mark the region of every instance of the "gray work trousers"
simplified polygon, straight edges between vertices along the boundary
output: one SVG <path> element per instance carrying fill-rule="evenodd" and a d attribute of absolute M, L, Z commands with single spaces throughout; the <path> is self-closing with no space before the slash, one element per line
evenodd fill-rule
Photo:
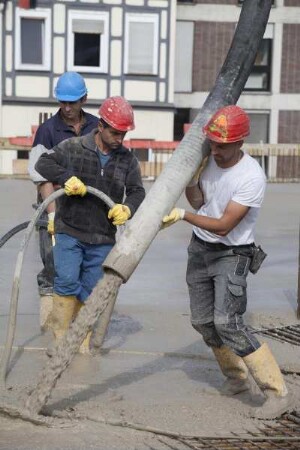
<path fill-rule="evenodd" d="M 52 236 L 48 233 L 47 228 L 47 215 L 43 213 L 40 222 L 38 229 L 39 233 L 39 242 L 40 254 L 42 261 L 43 265 L 43 269 L 39 272 L 37 276 L 38 289 L 40 295 L 51 295 L 53 292 L 54 276 L 55 274 L 54 263 L 52 245 Z"/>
<path fill-rule="evenodd" d="M 189 290 L 192 326 L 201 334 L 207 345 L 211 347 L 229 346 L 237 355 L 243 357 L 251 353 L 260 347 L 260 343 L 248 329 L 244 323 L 243 318 L 247 305 L 247 277 L 251 260 L 248 256 L 236 254 L 238 247 L 233 248 L 227 248 L 221 244 L 211 244 L 201 241 L 193 234 L 188 250 L 188 262 L 186 278 Z M 243 245 L 243 249 L 248 247 Z"/>

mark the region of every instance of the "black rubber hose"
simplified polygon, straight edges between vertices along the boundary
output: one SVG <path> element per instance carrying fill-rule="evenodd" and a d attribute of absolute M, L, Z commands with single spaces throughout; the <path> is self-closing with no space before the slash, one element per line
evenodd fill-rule
<path fill-rule="evenodd" d="M 0 240 L 0 248 L 12 237 L 19 232 L 25 229 L 26 229 L 30 222 L 31 221 L 26 221 L 16 226 L 9 231 L 4 235 L 2 237 Z"/>

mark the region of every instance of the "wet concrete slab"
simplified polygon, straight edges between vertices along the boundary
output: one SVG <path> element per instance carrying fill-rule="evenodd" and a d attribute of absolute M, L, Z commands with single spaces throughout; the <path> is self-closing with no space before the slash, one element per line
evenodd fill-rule
<path fill-rule="evenodd" d="M 237 399 L 221 397 L 219 390 L 224 378 L 220 372 L 211 352 L 190 325 L 188 295 L 185 279 L 187 248 L 191 233 L 189 225 L 182 222 L 159 233 L 129 281 L 121 287 L 102 353 L 92 357 L 77 355 L 59 381 L 48 403 L 55 410 L 73 410 L 82 415 L 92 414 L 111 419 L 116 418 L 179 431 L 183 433 L 221 434 L 230 431 L 234 422 L 235 431 L 254 430 L 258 424 L 245 417 L 249 406 L 249 398 L 245 396 Z M 296 324 L 299 229 L 299 184 L 269 184 L 257 228 L 257 243 L 262 245 L 268 256 L 258 274 L 249 276 L 247 322 L 256 327 Z M 26 392 L 33 387 L 47 360 L 45 350 L 52 338 L 49 332 L 42 334 L 39 328 L 39 300 L 35 277 L 41 267 L 38 249 L 38 235 L 34 232 L 25 256 L 20 291 L 16 335 L 7 383 L 13 393 Z M 31 424 L 27 430 L 28 435 L 35 443 L 31 447 L 20 441 L 24 426 L 7 418 L 0 419 L 0 448 L 152 448 L 148 435 L 137 438 L 126 431 L 110 431 L 109 445 L 99 422 L 94 429 L 90 423 L 76 423 L 77 431 L 59 431 L 56 436 L 61 435 L 60 445 L 53 432 L 51 447 L 49 438 L 39 431 L 40 441 L 36 438 Z M 29 180 L 0 179 L 0 237 L 15 225 L 31 218 L 33 214 L 32 204 L 35 200 L 35 188 Z M 23 231 L 6 243 L 0 250 L 0 353 L 5 341 L 13 273 Z M 281 366 L 288 368 L 299 359 L 299 348 L 263 337 L 262 341 L 268 342 Z M 290 375 L 287 380 L 291 391 L 299 391 L 298 379 Z M 178 202 L 178 206 L 189 208 L 183 196 Z M 12 445 L 8 444 L 8 438 L 16 432 Z M 97 440 L 98 434 L 102 439 L 102 447 Z M 145 182 L 147 190 L 151 187 L 151 182 Z M 74 435 L 78 436 L 77 445 Z"/>

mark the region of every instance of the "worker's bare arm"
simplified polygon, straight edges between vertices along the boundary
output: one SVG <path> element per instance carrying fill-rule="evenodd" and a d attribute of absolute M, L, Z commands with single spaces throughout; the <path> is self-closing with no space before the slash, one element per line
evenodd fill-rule
<path fill-rule="evenodd" d="M 195 174 L 188 185 L 186 187 L 185 194 L 188 201 L 192 207 L 196 210 L 197 210 L 203 205 L 204 201 L 204 196 L 199 184 L 200 177 L 207 165 L 209 160 L 209 155 L 208 155 L 204 157 L 204 158 L 201 162 Z"/>
<path fill-rule="evenodd" d="M 188 201 L 192 207 L 196 210 L 197 210 L 203 205 L 204 201 L 204 197 L 202 192 L 198 184 L 197 184 L 193 186 L 187 186 L 185 190 L 185 194 Z"/>
<path fill-rule="evenodd" d="M 195 214 L 190 212 L 185 211 L 183 219 L 191 224 L 210 232 L 214 233 L 221 236 L 226 236 L 232 229 L 236 227 L 239 223 L 245 216 L 249 210 L 249 207 L 240 204 L 233 201 L 230 201 L 227 206 L 222 217 L 218 218 L 218 219 Z"/>
<path fill-rule="evenodd" d="M 43 200 L 44 200 L 55 191 L 53 184 L 50 182 L 43 182 L 45 183 L 41 183 L 38 187 L 39 193 L 40 193 Z M 55 202 L 53 202 L 48 205 L 47 210 L 48 213 L 55 212 Z"/>

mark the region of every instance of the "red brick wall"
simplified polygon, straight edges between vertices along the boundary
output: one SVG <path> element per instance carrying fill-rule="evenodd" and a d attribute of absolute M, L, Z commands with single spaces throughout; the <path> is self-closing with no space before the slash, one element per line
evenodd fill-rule
<path fill-rule="evenodd" d="M 276 178 L 279 179 L 283 179 L 287 181 L 292 179 L 297 180 L 295 179 L 300 180 L 300 160 L 299 156 L 285 155 L 278 155 L 277 158 L 277 169 Z"/>
<path fill-rule="evenodd" d="M 279 111 L 279 120 L 278 139 L 278 143 L 300 143 L 300 111 Z"/>
<path fill-rule="evenodd" d="M 284 5 L 287 6 L 300 6 L 299 4 L 299 0 L 285 0 Z"/>
<path fill-rule="evenodd" d="M 285 110 L 279 112 L 279 120 L 278 139 L 278 143 L 289 143 L 294 144 L 300 143 L 300 129 L 299 125 L 300 121 L 300 111 L 283 111 Z M 290 179 L 300 179 L 300 158 L 286 155 L 284 156 L 277 156 L 277 178 Z"/>
<path fill-rule="evenodd" d="M 193 91 L 210 91 L 221 68 L 225 59 L 231 44 L 233 35 L 235 30 L 235 23 L 195 22 L 194 41 L 193 70 L 193 80 L 192 87 Z"/>
<path fill-rule="evenodd" d="M 281 80 L 281 93 L 300 93 L 300 24 L 284 24 L 283 29 L 282 59 Z"/>

